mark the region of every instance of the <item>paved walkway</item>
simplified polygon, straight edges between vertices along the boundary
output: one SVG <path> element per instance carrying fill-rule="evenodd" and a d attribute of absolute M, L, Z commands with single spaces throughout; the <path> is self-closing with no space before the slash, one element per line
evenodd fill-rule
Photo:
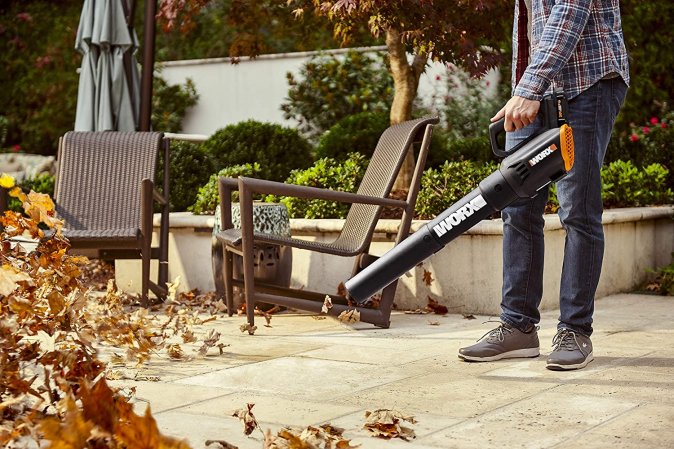
<path fill-rule="evenodd" d="M 221 331 L 225 353 L 187 362 L 174 362 L 161 357 L 153 360 L 147 373 L 159 376 L 159 382 L 113 381 L 115 385 L 135 386 L 141 410 L 148 401 L 163 433 L 187 439 L 194 449 L 203 448 L 205 440 L 224 440 L 241 448 L 262 448 L 262 433 L 244 436 L 241 421 L 230 416 L 232 411 L 254 402 L 253 411 L 263 429 L 275 432 L 284 426 L 304 427 L 328 422 L 346 429 L 345 436 L 363 448 L 576 448 L 673 448 L 674 440 L 674 297 L 627 294 L 604 298 L 596 302 L 594 345 L 596 358 L 584 371 L 558 372 L 545 370 L 545 361 L 555 329 L 557 312 L 543 313 L 540 335 L 543 355 L 537 359 L 511 360 L 486 363 L 465 363 L 455 356 L 459 347 L 471 343 L 492 327 L 492 323 L 483 324 L 489 317 L 477 317 L 394 314 L 391 329 L 379 329 L 363 323 L 348 327 L 331 318 L 319 320 L 311 316 L 287 313 L 274 316 L 269 328 L 261 325 L 253 337 L 238 331 L 244 317 L 220 318 L 204 326 Z M 417 438 L 411 442 L 371 438 L 362 428 L 365 411 L 392 407 L 417 418 L 413 427 Z"/>

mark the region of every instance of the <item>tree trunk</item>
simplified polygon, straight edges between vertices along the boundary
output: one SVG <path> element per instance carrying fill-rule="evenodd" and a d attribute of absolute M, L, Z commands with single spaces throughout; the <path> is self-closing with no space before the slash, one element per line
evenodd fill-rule
<path fill-rule="evenodd" d="M 390 60 L 390 68 L 394 84 L 394 96 L 390 113 L 391 125 L 411 119 L 413 103 L 416 96 L 420 77 L 424 70 L 427 58 L 425 53 L 415 55 L 411 63 L 408 59 L 407 51 L 400 32 L 390 27 L 386 34 L 386 43 Z M 414 156 L 411 150 L 407 155 L 400 173 L 394 185 L 393 190 L 407 189 L 411 181 L 414 169 Z"/>

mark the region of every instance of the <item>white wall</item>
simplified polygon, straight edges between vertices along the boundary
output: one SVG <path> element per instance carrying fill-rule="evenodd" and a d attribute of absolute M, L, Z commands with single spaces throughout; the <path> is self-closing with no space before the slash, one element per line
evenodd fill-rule
<path fill-rule="evenodd" d="M 183 133 L 209 135 L 218 129 L 230 124 L 250 119 L 293 126 L 293 122 L 284 119 L 280 107 L 287 97 L 288 87 L 286 72 L 298 75 L 303 64 L 319 52 L 304 52 L 260 56 L 255 59 L 242 58 L 238 64 L 232 64 L 230 58 L 223 58 L 165 62 L 158 64 L 162 77 L 170 84 L 183 84 L 188 77 L 192 80 L 200 97 L 197 105 L 189 110 L 183 123 Z M 430 104 L 434 95 L 441 99 L 446 93 L 446 78 L 448 74 L 445 64 L 430 62 L 426 71 L 421 77 L 418 96 L 424 104 Z M 499 79 L 498 73 L 493 71 L 486 77 L 485 84 L 493 91 Z M 366 52 L 384 51 L 386 47 L 371 47 L 363 49 L 351 49 Z M 349 49 L 330 50 L 331 54 L 344 55 Z"/>

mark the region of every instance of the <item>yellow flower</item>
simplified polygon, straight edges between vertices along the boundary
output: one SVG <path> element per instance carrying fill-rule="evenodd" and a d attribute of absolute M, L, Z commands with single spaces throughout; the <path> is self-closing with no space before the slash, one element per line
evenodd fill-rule
<path fill-rule="evenodd" d="M 15 183 L 15 182 L 14 178 L 6 173 L 2 173 L 2 175 L 0 175 L 0 187 L 8 189 L 14 187 Z"/>

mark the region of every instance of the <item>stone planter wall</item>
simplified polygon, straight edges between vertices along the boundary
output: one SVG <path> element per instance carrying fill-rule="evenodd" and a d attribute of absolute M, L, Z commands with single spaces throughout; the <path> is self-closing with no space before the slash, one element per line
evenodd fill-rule
<path fill-rule="evenodd" d="M 397 290 L 396 303 L 399 308 L 414 309 L 426 306 L 429 295 L 448 307 L 452 313 L 475 313 L 497 315 L 500 311 L 502 221 L 483 221 L 402 278 Z M 646 280 L 649 269 L 655 269 L 671 263 L 674 249 L 674 206 L 606 210 L 604 214 L 604 226 L 606 237 L 604 264 L 597 297 L 631 290 Z M 169 278 L 173 280 L 180 275 L 182 290 L 197 288 L 203 291 L 214 290 L 211 267 L 211 232 L 214 220 L 212 216 L 194 216 L 188 213 L 175 213 L 170 216 Z M 349 276 L 354 260 L 293 249 L 293 285 L 319 291 L 337 291 L 337 286 Z M 545 226 L 546 246 L 544 294 L 542 309 L 549 310 L 557 307 L 565 233 L 556 215 L 548 215 Z M 343 220 L 291 220 L 292 235 L 299 238 L 318 240 L 330 240 L 335 238 Z M 117 282 L 121 289 L 135 292 L 140 282 L 140 262 L 123 260 L 116 263 Z M 382 254 L 392 247 L 398 221 L 380 220 L 372 246 L 373 254 Z M 424 270 L 431 271 L 434 280 L 429 287 L 423 281 Z M 414 221 L 412 231 L 417 229 L 426 222 Z"/>

